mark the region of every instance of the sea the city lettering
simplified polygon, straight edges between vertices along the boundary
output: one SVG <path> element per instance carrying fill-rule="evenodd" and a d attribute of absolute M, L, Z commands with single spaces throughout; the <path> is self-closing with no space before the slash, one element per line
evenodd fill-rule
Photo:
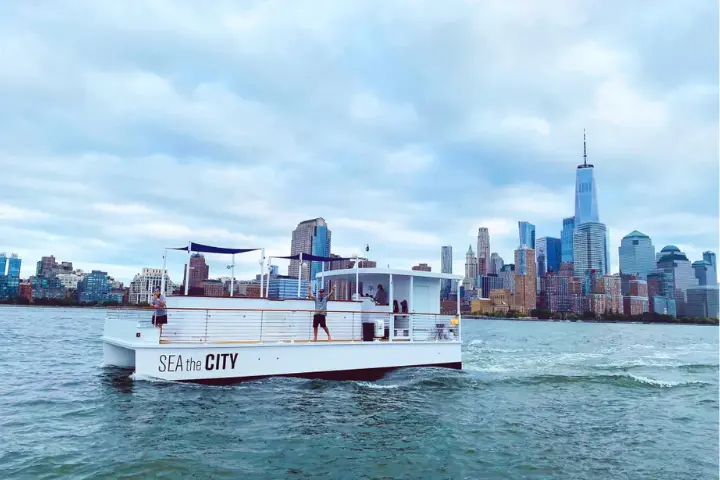
<path fill-rule="evenodd" d="M 200 371 L 204 370 L 209 371 L 218 370 L 235 369 L 238 355 L 238 353 L 231 353 L 213 354 L 211 353 L 206 355 L 204 361 L 196 358 L 190 357 L 183 358 L 182 354 L 174 355 L 160 355 L 158 370 L 160 372 L 177 372 Z"/>

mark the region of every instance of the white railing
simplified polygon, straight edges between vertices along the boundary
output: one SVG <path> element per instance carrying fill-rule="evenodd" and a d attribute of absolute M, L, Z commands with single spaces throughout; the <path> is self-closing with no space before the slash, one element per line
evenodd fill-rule
<path fill-rule="evenodd" d="M 262 310 L 167 308 L 168 323 L 161 328 L 160 343 L 240 343 L 307 342 L 313 339 L 313 310 Z M 433 314 L 395 314 L 374 312 L 336 311 L 329 310 L 325 319 L 333 341 L 363 342 L 363 323 L 374 323 L 380 319 L 384 325 L 382 340 L 391 342 L 396 341 L 428 342 L 443 341 L 460 341 L 460 330 L 458 321 L 454 316 Z M 139 327 L 151 326 L 153 309 L 114 308 L 108 310 L 108 319 L 132 320 Z M 328 338 L 323 328 L 318 328 L 318 340 L 323 341 Z"/>

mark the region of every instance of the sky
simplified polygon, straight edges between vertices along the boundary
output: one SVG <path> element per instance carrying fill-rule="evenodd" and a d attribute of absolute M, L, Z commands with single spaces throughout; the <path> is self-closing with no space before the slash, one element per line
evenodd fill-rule
<path fill-rule="evenodd" d="M 718 250 L 718 6 L 716 0 L 674 1 L 545 0 L 467 1 L 402 0 L 210 1 L 127 0 L 122 2 L 67 0 L 38 7 L 31 2 L 0 3 L 0 251 L 16 252 L 23 258 L 22 277 L 29 277 L 43 254 L 87 270 L 99 268 L 127 282 L 143 267 L 161 267 L 164 248 L 195 242 L 237 248 L 265 247 L 268 255 L 289 255 L 291 232 L 302 220 L 324 217 L 332 231 L 332 252 L 346 256 L 370 246 L 368 256 L 382 266 L 405 269 L 424 261 L 439 271 L 441 245 L 453 245 L 455 273 L 462 273 L 468 245 L 476 246 L 477 227 L 489 227 L 491 250 L 512 263 L 520 219 L 536 224 L 537 236 L 559 236 L 563 217 L 573 215 L 575 168 L 582 161 L 583 129 L 587 129 L 589 161 L 595 165 L 600 217 L 610 231 L 612 271 L 617 271 L 619 239 L 636 228 L 651 237 L 657 249 L 674 243 L 696 261 L 704 250 Z M 249 278 L 260 272 L 257 252 L 237 257 L 236 277 Z M 178 251 L 167 258 L 171 278 L 180 283 L 185 257 Z M 228 257 L 208 256 L 212 277 L 227 275 Z"/>

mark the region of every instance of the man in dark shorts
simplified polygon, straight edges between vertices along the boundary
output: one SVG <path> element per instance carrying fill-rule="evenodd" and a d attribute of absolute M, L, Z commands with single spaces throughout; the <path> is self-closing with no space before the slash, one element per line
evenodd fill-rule
<path fill-rule="evenodd" d="M 328 341 L 332 340 L 329 330 L 326 324 L 327 304 L 328 299 L 334 292 L 334 286 L 330 291 L 329 295 L 325 295 L 324 288 L 321 287 L 318 292 L 318 296 L 316 297 L 312 295 L 312 288 L 310 284 L 308 284 L 308 297 L 315 301 L 315 310 L 313 318 L 314 342 L 317 342 L 318 326 L 322 327 L 328 335 Z"/>
<path fill-rule="evenodd" d="M 159 286 L 154 289 L 153 297 L 151 301 L 151 305 L 155 308 L 155 312 L 153 316 L 152 322 L 154 326 L 159 327 L 167 323 L 167 311 L 165 310 L 166 304 L 166 300 L 164 296 L 161 292 Z"/>

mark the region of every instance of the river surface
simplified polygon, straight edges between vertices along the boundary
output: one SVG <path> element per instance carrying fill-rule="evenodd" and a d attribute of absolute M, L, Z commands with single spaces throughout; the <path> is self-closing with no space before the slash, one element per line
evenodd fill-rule
<path fill-rule="evenodd" d="M 481 478 L 606 479 L 718 479 L 718 328 L 705 326 L 564 323 L 464 320 L 464 370 L 412 369 L 394 372 L 376 383 L 338 382 L 296 379 L 268 379 L 223 388 L 134 379 L 128 371 L 103 368 L 101 339 L 104 310 L 0 307 L 0 478 L 94 478 L 180 478 L 477 479 Z"/>

